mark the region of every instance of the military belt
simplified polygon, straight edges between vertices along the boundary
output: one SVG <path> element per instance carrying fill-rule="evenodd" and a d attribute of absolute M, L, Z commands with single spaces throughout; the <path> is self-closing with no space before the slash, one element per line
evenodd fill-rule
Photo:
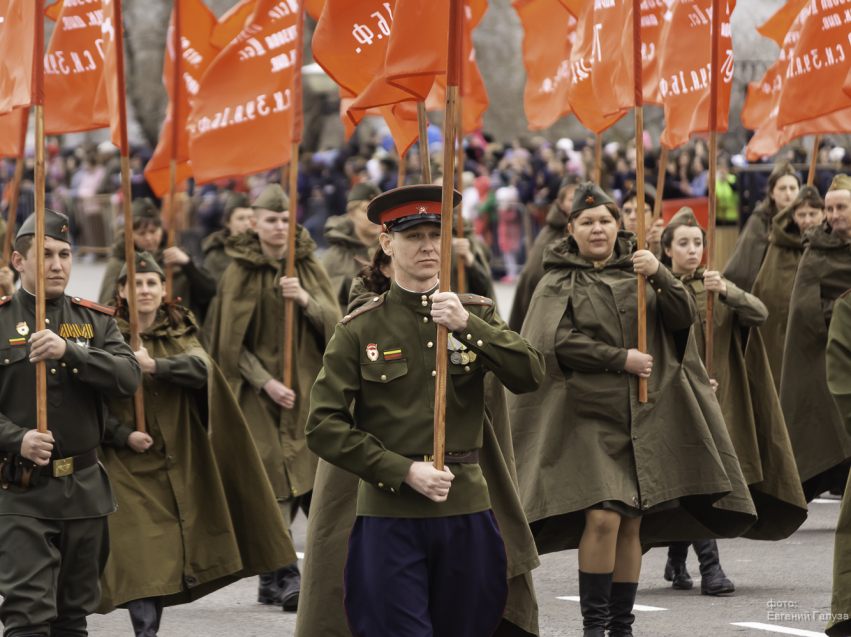
<path fill-rule="evenodd" d="M 444 464 L 478 464 L 478 450 L 459 452 L 446 452 L 444 459 Z M 420 462 L 434 462 L 434 455 L 410 455 L 405 458 Z"/>
<path fill-rule="evenodd" d="M 97 448 L 90 451 L 73 457 L 54 460 L 51 462 L 52 470 L 51 476 L 58 478 L 73 474 L 75 471 L 79 471 L 97 464 L 98 460 Z"/>

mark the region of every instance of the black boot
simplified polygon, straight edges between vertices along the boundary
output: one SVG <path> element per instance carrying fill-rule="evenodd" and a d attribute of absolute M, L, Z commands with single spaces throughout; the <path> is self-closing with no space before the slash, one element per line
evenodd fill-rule
<path fill-rule="evenodd" d="M 693 582 L 691 577 L 686 568 L 686 560 L 688 552 L 689 543 L 685 542 L 674 542 L 669 546 L 668 553 L 668 557 L 664 572 L 664 579 L 672 583 L 673 588 L 679 590 L 690 590 L 693 586 Z"/>
<path fill-rule="evenodd" d="M 278 583 L 277 572 L 272 572 L 259 575 L 258 603 L 269 605 L 281 605 L 282 602 L 281 589 Z"/>
<path fill-rule="evenodd" d="M 716 595 L 735 592 L 735 585 L 727 578 L 720 565 L 720 557 L 717 542 L 713 540 L 693 542 L 693 546 L 700 562 L 701 584 L 701 593 L 705 595 Z"/>
<path fill-rule="evenodd" d="M 600 574 L 585 573 L 579 570 L 580 607 L 583 619 L 584 637 L 605 637 L 605 630 L 608 620 L 609 608 L 612 589 L 612 573 Z"/>
<path fill-rule="evenodd" d="M 629 637 L 633 635 L 632 628 L 635 618 L 633 610 L 638 584 L 632 583 L 612 582 L 609 609 L 609 618 L 607 626 L 609 637 Z"/>
<path fill-rule="evenodd" d="M 126 603 L 125 606 L 129 612 L 133 628 L 137 637 L 157 637 L 157 635 L 163 610 L 163 601 L 162 597 L 152 597 L 134 600 Z"/>
<path fill-rule="evenodd" d="M 297 562 L 276 571 L 276 579 L 281 591 L 281 601 L 284 612 L 297 612 L 300 590 L 301 578 Z"/>

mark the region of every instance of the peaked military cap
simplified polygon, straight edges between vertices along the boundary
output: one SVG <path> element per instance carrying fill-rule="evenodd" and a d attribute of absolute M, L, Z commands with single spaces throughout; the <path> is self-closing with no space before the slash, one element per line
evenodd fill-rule
<path fill-rule="evenodd" d="M 161 268 L 151 253 L 147 252 L 137 252 L 135 254 L 135 265 L 137 274 L 144 273 L 155 273 L 159 274 L 162 280 L 165 281 L 165 276 Z M 126 282 L 127 276 L 127 266 L 125 261 L 120 272 L 118 279 L 120 283 Z"/>
<path fill-rule="evenodd" d="M 279 213 L 290 210 L 290 202 L 288 197 L 279 184 L 275 183 L 270 183 L 264 190 L 251 206 L 254 210 L 261 209 Z"/>
<path fill-rule="evenodd" d="M 149 198 L 137 198 L 132 201 L 131 205 L 132 217 L 134 220 L 143 218 L 154 219 L 159 217 L 159 212 L 153 200 Z"/>
<path fill-rule="evenodd" d="M 851 177 L 845 174 L 837 174 L 834 178 L 827 192 L 838 190 L 846 190 L 851 191 Z"/>
<path fill-rule="evenodd" d="M 69 220 L 67 216 L 49 209 L 45 209 L 45 236 L 70 244 L 70 239 L 68 229 Z M 23 223 L 16 236 L 16 240 L 28 235 L 35 235 L 35 213 L 33 213 Z"/>
<path fill-rule="evenodd" d="M 399 232 L 418 224 L 425 223 L 435 223 L 440 224 L 441 218 L 442 187 L 434 185 L 413 185 L 394 189 L 381 194 L 371 201 L 368 207 L 368 217 L 372 222 L 382 226 L 385 232 L 392 230 Z M 453 208 L 461 203 L 462 197 L 458 191 L 453 191 Z"/>
<path fill-rule="evenodd" d="M 347 202 L 370 201 L 381 194 L 381 190 L 376 184 L 369 182 L 357 182 L 351 190 L 348 196 Z"/>
<path fill-rule="evenodd" d="M 575 193 L 571 209 L 571 215 L 589 209 L 602 205 L 609 204 L 615 205 L 613 201 L 602 189 L 599 185 L 593 182 L 585 182 L 580 184 Z"/>

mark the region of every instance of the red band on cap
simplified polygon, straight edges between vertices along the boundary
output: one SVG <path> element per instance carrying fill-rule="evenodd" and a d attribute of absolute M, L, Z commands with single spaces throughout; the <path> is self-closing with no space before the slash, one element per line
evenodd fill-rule
<path fill-rule="evenodd" d="M 396 219 L 421 214 L 441 214 L 441 203 L 433 201 L 421 201 L 419 202 L 412 202 L 384 211 L 379 214 L 379 221 L 383 224 Z"/>

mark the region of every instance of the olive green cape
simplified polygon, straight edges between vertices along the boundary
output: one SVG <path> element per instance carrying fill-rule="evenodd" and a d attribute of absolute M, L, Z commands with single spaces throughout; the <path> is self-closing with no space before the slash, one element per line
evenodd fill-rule
<path fill-rule="evenodd" d="M 470 293 L 485 297 L 494 301 L 494 307 L 499 315 L 499 310 L 490 265 L 492 254 L 489 248 L 475 236 L 474 228 L 470 221 L 464 220 L 464 235 L 469 241 L 474 260 L 473 265 L 465 268 L 465 293 Z M 458 291 L 457 271 L 458 258 L 453 248 L 451 252 L 452 260 L 450 286 L 453 291 Z"/>
<path fill-rule="evenodd" d="M 828 386 L 846 431 L 851 433 L 851 297 L 847 292 L 836 302 L 831 323 L 826 351 L 826 373 Z M 825 632 L 831 637 L 845 637 L 851 633 L 851 620 L 840 616 L 851 615 L 851 498 L 843 498 L 835 534 L 832 599 L 831 600 L 831 611 L 833 618 Z M 846 490 L 851 493 L 851 476 Z"/>
<path fill-rule="evenodd" d="M 220 282 L 225 270 L 232 260 L 232 258 L 226 254 L 226 247 L 227 241 L 230 236 L 230 231 L 226 229 L 222 229 L 207 236 L 202 242 L 201 246 L 205 256 L 204 266 L 207 271 L 215 280 L 217 285 Z"/>
<path fill-rule="evenodd" d="M 342 312 L 344 312 L 348 302 L 352 281 L 364 267 L 364 262 L 370 263 L 378 243 L 371 246 L 365 245 L 356 234 L 353 220 L 347 215 L 331 216 L 327 221 L 324 230 L 325 239 L 329 242 L 329 247 L 322 256 L 322 264 L 330 279 L 332 288 L 339 303 Z"/>
<path fill-rule="evenodd" d="M 723 276 L 731 281 L 746 292 L 751 292 L 754 283 L 764 259 L 772 226 L 773 214 L 770 200 L 767 198 L 758 205 L 744 226 L 731 255 L 723 271 Z"/>
<path fill-rule="evenodd" d="M 306 544 L 304 570 L 295 637 L 350 637 L 343 604 L 343 573 L 347 552 L 349 535 L 356 516 L 358 478 L 320 459 L 311 505 Z M 510 591 L 508 603 L 497 637 L 509 628 L 522 629 L 520 633 L 510 631 L 507 635 L 538 635 L 538 608 L 530 571 L 540 564 L 517 492 L 517 483 L 504 386 L 490 373 L 485 379 L 485 398 L 486 410 L 483 445 L 480 454 L 480 463 L 487 483 L 493 509 L 506 545 Z"/>
<path fill-rule="evenodd" d="M 746 482 L 749 487 L 758 517 L 757 522 L 743 536 L 750 539 L 763 540 L 787 539 L 807 519 L 807 507 L 778 396 L 774 388 L 765 348 L 760 335 L 754 327 L 765 318 L 765 307 L 759 307 L 754 311 L 746 294 L 729 281 L 726 300 L 716 298 L 713 315 L 713 371 L 715 380 L 719 383 L 717 397 Z M 700 316 L 693 329 L 701 358 L 705 360 L 705 332 L 707 295 L 703 280 L 704 266 L 692 276 L 679 277 L 698 302 Z M 751 328 L 746 355 L 742 340 L 747 328 Z M 742 313 L 741 317 L 734 311 L 737 307 Z"/>
<path fill-rule="evenodd" d="M 635 347 L 637 332 L 634 321 L 637 286 L 630 255 L 635 251 L 635 235 L 620 231 L 616 251 L 601 273 L 579 254 L 573 237 L 567 237 L 547 250 L 545 260 L 546 273 L 536 289 L 522 333 L 531 346 L 544 353 L 547 369 L 543 384 L 537 392 L 509 398 L 513 438 L 522 501 L 540 553 L 577 548 L 585 525 L 584 510 L 598 503 L 612 500 L 630 505 L 637 490 L 644 509 L 660 506 L 644 516 L 641 525 L 642 544 L 740 536 L 756 522 L 755 510 L 723 418 L 690 330 L 684 326 L 673 333 L 665 328 L 655 289 L 648 285 L 647 330 L 648 351 L 653 357 L 653 373 L 649 380 L 649 403 L 638 403 L 638 378 L 630 374 L 586 373 L 562 369 L 555 353 L 555 333 L 577 289 L 584 285 L 591 299 L 590 306 L 617 306 L 611 311 L 625 315 L 618 326 L 597 326 L 620 334 L 625 347 Z M 596 312 L 576 317 L 577 325 L 595 331 Z M 612 395 L 627 390 L 627 402 L 612 401 Z M 611 438 L 601 439 L 601 421 Z M 618 422 L 623 422 L 623 430 L 614 434 Z M 674 279 L 671 290 L 683 285 Z M 659 276 L 674 277 L 660 269 Z"/>
<path fill-rule="evenodd" d="M 206 358 L 208 379 L 205 388 L 194 390 L 144 375 L 146 429 L 154 439 L 154 446 L 142 455 L 129 448 L 100 447 L 99 452 L 118 501 L 118 511 L 109 517 L 111 553 L 102 578 L 101 614 L 131 600 L 162 595 L 167 606 L 191 602 L 242 578 L 268 572 L 296 561 L 296 555 L 244 417 L 219 368 L 204 353 L 196 337 L 197 328 L 190 314 L 179 328 L 172 329 L 161 309 L 154 324 L 140 335 L 151 358 L 165 358 L 185 353 Z M 122 423 L 132 428 L 135 421 L 133 400 L 108 400 L 108 411 Z M 124 338 L 129 341 L 129 326 L 125 320 L 117 319 Z"/>
<path fill-rule="evenodd" d="M 769 312 L 769 316 L 763 325 L 751 330 L 751 334 L 758 331 L 764 344 L 775 387 L 779 395 L 787 326 L 792 292 L 796 273 L 803 251 L 803 239 L 792 219 L 793 211 L 789 206 L 774 219 L 764 260 L 752 288 L 752 293 L 765 304 Z"/>
<path fill-rule="evenodd" d="M 508 323 L 512 330 L 519 332 L 526 317 L 533 294 L 537 285 L 545 274 L 544 265 L 544 252 L 546 248 L 564 238 L 567 222 L 567 214 L 554 202 L 548 212 L 545 225 L 537 236 L 529 253 L 517 282 L 514 299 Z"/>
<path fill-rule="evenodd" d="M 258 392 L 243 377 L 238 366 L 239 353 L 243 344 L 263 362 L 266 370 L 275 378 L 282 379 L 284 326 L 284 300 L 277 281 L 285 274 L 286 257 L 277 263 L 263 253 L 256 233 L 249 231 L 228 238 L 227 252 L 234 260 L 223 275 L 219 288 L 210 343 L 210 353 L 220 366 L 248 422 L 276 496 L 282 500 L 302 495 L 312 490 L 317 458 L 306 446 L 304 428 L 309 410 L 309 392 L 322 366 L 322 355 L 340 317 L 338 304 L 325 271 L 313 253 L 316 246 L 306 229 L 298 225 L 296 241 L 295 274 L 304 290 L 311 296 L 312 320 L 298 304 L 294 302 L 294 324 L 292 387 L 296 394 L 296 403 L 293 409 L 282 409 L 263 392 Z"/>
<path fill-rule="evenodd" d="M 840 414 L 830 396 L 825 372 L 825 353 L 828 337 L 828 329 L 834 301 L 851 286 L 851 243 L 831 233 L 829 225 L 825 223 L 807 230 L 804 240 L 805 250 L 798 267 L 790 303 L 790 310 L 782 372 L 780 398 L 801 481 L 805 481 L 851 458 L 851 435 L 844 429 Z"/>

